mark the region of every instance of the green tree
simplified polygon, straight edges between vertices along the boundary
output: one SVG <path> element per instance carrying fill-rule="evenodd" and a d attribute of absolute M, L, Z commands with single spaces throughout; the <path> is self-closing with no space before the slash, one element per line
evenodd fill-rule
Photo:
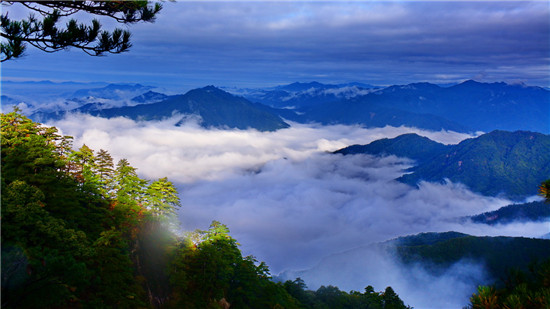
<path fill-rule="evenodd" d="M 165 178 L 161 178 L 151 183 L 147 188 L 145 192 L 145 203 L 147 210 L 151 212 L 154 216 L 173 217 L 176 213 L 176 208 L 182 207 L 181 206 L 177 191 L 173 184 Z"/>
<path fill-rule="evenodd" d="M 287 293 L 283 286 L 277 284 L 270 280 L 269 271 L 265 263 L 258 263 L 253 256 L 243 257 L 238 247 L 236 240 L 229 235 L 229 229 L 224 225 L 214 220 L 207 231 L 196 231 L 192 234 L 195 243 L 188 238 L 182 239 L 174 253 L 170 267 L 170 278 L 173 290 L 172 300 L 170 305 L 176 308 L 222 308 L 224 304 L 228 304 L 233 308 L 272 308 L 278 305 L 287 308 L 299 308 L 298 302 Z"/>
<path fill-rule="evenodd" d="M 0 43 L 2 57 L 1 61 L 21 57 L 24 53 L 27 43 L 45 52 L 54 52 L 72 47 L 80 49 L 90 55 L 99 56 L 108 53 L 119 53 L 127 51 L 131 46 L 130 39 L 131 35 L 129 31 L 117 28 L 110 32 L 102 29 L 99 21 L 95 18 L 89 25 L 81 23 L 74 19 L 70 19 L 64 27 L 59 26 L 63 17 L 67 17 L 79 12 L 85 12 L 93 15 L 109 17 L 121 23 L 128 24 L 140 22 L 153 22 L 157 13 L 161 10 L 162 6 L 160 3 L 151 4 L 147 1 L 6 1 L 11 5 L 18 3 L 26 7 L 33 12 L 42 15 L 41 19 L 37 18 L 34 14 L 30 14 L 28 18 L 20 21 L 11 20 L 7 11 L 1 15 L 0 21 L 1 29 L 0 35 L 7 41 Z"/>
<path fill-rule="evenodd" d="M 550 179 L 548 179 L 541 184 L 539 188 L 539 195 L 543 197 L 547 203 L 550 203 Z"/>
<path fill-rule="evenodd" d="M 147 181 L 140 178 L 137 174 L 137 169 L 131 166 L 129 162 L 125 159 L 121 159 L 117 164 L 115 174 L 115 182 L 116 198 L 119 203 L 123 203 L 141 208 L 144 198 L 147 182 Z"/>

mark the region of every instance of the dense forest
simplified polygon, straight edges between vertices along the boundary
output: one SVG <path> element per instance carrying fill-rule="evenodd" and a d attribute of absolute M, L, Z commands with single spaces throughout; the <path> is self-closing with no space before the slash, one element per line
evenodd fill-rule
<path fill-rule="evenodd" d="M 208 230 L 199 230 L 180 236 L 176 233 L 178 226 L 176 211 L 180 204 L 177 189 L 168 179 L 146 180 L 139 177 L 136 169 L 124 158 L 115 164 L 110 154 L 105 150 L 95 151 L 84 145 L 77 150 L 72 149 L 72 137 L 60 135 L 55 127 L 48 127 L 32 121 L 16 111 L 1 115 L 2 263 L 2 308 L 316 308 L 407 308 L 391 286 L 377 293 L 370 285 L 362 292 L 344 292 L 333 286 L 323 286 L 316 291 L 309 291 L 302 279 L 275 283 L 271 278 L 268 266 L 251 256 L 243 257 L 237 242 L 222 223 L 213 221 Z"/>

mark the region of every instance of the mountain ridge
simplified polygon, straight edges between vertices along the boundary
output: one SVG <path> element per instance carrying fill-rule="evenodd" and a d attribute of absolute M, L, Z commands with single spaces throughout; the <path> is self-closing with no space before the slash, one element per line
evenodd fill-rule
<path fill-rule="evenodd" d="M 438 182 L 450 181 L 463 183 L 473 191 L 491 196 L 496 196 L 503 193 L 509 198 L 522 199 L 528 196 L 537 194 L 537 189 L 541 182 L 550 178 L 550 135 L 526 131 L 518 131 L 512 132 L 496 130 L 476 137 L 464 140 L 458 144 L 445 146 L 414 135 L 399 136 L 393 139 L 382 139 L 363 146 L 354 145 L 335 152 L 344 154 L 365 153 L 376 155 L 394 155 L 402 157 L 408 157 L 417 160 L 418 164 L 407 171 L 411 172 L 398 178 L 399 181 L 415 186 L 421 181 Z"/>

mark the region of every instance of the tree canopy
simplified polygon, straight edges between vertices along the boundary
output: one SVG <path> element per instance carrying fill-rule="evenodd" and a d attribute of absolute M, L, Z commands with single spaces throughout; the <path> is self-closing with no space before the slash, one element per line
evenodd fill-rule
<path fill-rule="evenodd" d="M 0 43 L 0 47 L 3 61 L 23 56 L 27 43 L 43 51 L 51 53 L 72 47 L 77 48 L 90 55 L 99 56 L 108 53 L 119 53 L 127 51 L 132 45 L 130 41 L 131 35 L 130 31 L 117 28 L 111 31 L 103 30 L 100 22 L 96 18 L 89 24 L 82 23 L 73 18 L 68 21 L 64 27 L 60 25 L 63 18 L 82 12 L 98 16 L 105 16 L 124 24 L 128 24 L 140 22 L 153 22 L 157 13 L 163 8 L 159 2 L 153 4 L 148 1 L 7 1 L 6 3 L 12 5 L 16 3 L 24 6 L 33 12 L 24 20 L 12 20 L 6 10 L 0 17 L 1 37 L 5 40 Z M 41 18 L 37 17 L 34 13 L 39 14 Z"/>

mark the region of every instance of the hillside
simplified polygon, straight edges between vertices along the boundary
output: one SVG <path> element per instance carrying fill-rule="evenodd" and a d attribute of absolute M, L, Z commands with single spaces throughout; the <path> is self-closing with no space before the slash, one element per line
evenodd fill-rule
<path fill-rule="evenodd" d="M 190 115 L 200 116 L 201 122 L 201 126 L 207 127 L 248 129 L 251 128 L 261 131 L 273 131 L 288 127 L 288 125 L 278 116 L 268 111 L 263 107 L 258 104 L 253 103 L 241 97 L 234 96 L 215 87 L 211 86 L 192 90 L 183 95 L 179 95 L 171 96 L 164 100 L 159 102 L 134 106 L 127 106 L 118 108 L 104 109 L 87 112 L 93 115 L 110 118 L 113 117 L 122 116 L 137 120 L 159 120 L 171 117 L 175 114 Z M 178 124 L 182 124 L 185 118 L 183 117 Z"/>
<path fill-rule="evenodd" d="M 474 191 L 486 195 L 493 196 L 504 194 L 511 198 L 518 199 L 537 194 L 537 188 L 542 182 L 550 177 L 550 136 L 538 133 L 519 131 L 514 132 L 494 131 L 475 138 L 465 140 L 456 145 L 444 145 L 414 134 L 405 134 L 392 139 L 383 139 L 375 141 L 367 145 L 353 145 L 334 152 L 347 155 L 351 154 L 364 153 L 375 155 L 393 155 L 414 159 L 418 164 L 410 169 L 408 173 L 397 179 L 411 185 L 416 185 L 419 181 L 442 182 L 449 180 L 462 183 Z"/>
<path fill-rule="evenodd" d="M 451 121 L 440 116 L 427 113 L 420 113 L 412 109 L 411 110 L 395 108 L 388 104 L 373 104 L 362 97 L 358 97 L 354 99 L 334 101 L 306 106 L 294 110 L 296 114 L 292 120 L 304 123 L 314 122 L 329 125 L 334 124 L 357 125 L 361 125 L 366 127 L 405 126 L 421 128 L 435 131 L 448 130 L 459 132 L 468 132 L 473 130 L 457 122 Z"/>
<path fill-rule="evenodd" d="M 453 146 L 446 152 L 435 157 L 431 160 L 412 168 L 413 173 L 404 175 L 399 180 L 409 184 L 414 185 L 421 180 L 436 182 L 442 182 L 446 179 L 467 185 L 471 190 L 487 195 L 494 196 L 502 193 L 512 198 L 520 198 L 536 194 L 538 186 L 550 176 L 550 136 L 537 133 L 522 131 L 511 132 L 501 131 L 494 131 L 475 138 L 465 140 L 457 145 Z"/>
<path fill-rule="evenodd" d="M 374 141 L 367 145 L 353 145 L 339 150 L 333 153 L 338 153 L 346 155 L 365 153 L 365 154 L 380 155 L 394 155 L 400 157 L 405 157 L 416 160 L 418 162 L 424 162 L 434 157 L 447 151 L 452 146 L 447 146 L 416 134 L 411 133 L 409 134 L 404 134 L 392 139 L 386 138 Z"/>
<path fill-rule="evenodd" d="M 492 225 L 499 224 L 505 224 L 514 222 L 535 221 L 546 221 L 550 220 L 550 205 L 541 201 L 537 202 L 534 202 L 519 204 L 508 205 L 497 210 L 469 217 L 474 222 Z"/>

